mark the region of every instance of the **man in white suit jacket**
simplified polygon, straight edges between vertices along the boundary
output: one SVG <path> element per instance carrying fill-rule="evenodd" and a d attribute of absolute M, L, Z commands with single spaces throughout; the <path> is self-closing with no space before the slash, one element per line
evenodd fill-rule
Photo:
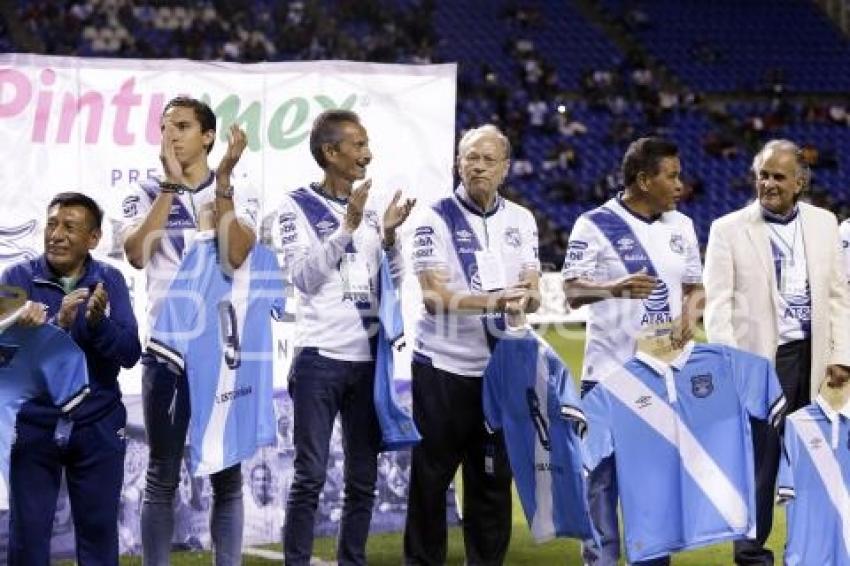
<path fill-rule="evenodd" d="M 828 373 L 835 380 L 846 379 L 850 362 L 850 297 L 843 272 L 837 220 L 829 211 L 798 201 L 808 179 L 808 171 L 797 146 L 788 140 L 773 140 L 765 145 L 753 160 L 757 199 L 754 203 L 718 219 L 712 225 L 706 252 L 704 278 L 706 298 L 705 323 L 709 341 L 733 346 L 773 359 L 791 412 L 806 405 L 816 397 L 819 385 Z M 757 515 L 757 536 L 755 540 L 736 541 L 735 560 L 737 564 L 773 564 L 773 554 L 763 547 L 772 525 L 774 487 L 780 454 L 779 436 L 768 425 L 753 421 L 753 433 L 756 463 Z"/>

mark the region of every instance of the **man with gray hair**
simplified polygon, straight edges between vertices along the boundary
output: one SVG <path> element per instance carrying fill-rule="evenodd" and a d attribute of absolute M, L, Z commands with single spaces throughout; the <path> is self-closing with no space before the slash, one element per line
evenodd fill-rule
<path fill-rule="evenodd" d="M 509 170 L 510 142 L 498 128 L 489 124 L 468 131 L 459 141 L 457 163 L 461 182 L 452 195 L 438 201 L 419 218 L 413 238 L 413 265 L 423 293 L 422 313 L 417 325 L 412 367 L 413 414 L 423 441 L 413 449 L 408 507 L 404 540 L 405 564 L 445 564 L 447 547 L 446 493 L 459 465 L 463 463 L 463 512 L 466 555 L 468 564 L 502 564 L 509 543 L 511 523 L 511 473 L 502 436 L 485 430 L 482 403 L 482 376 L 503 322 L 503 314 L 536 310 L 540 264 L 537 255 L 538 239 L 536 223 L 530 211 L 499 196 L 498 191 Z"/>
<path fill-rule="evenodd" d="M 278 208 L 273 240 L 284 257 L 282 266 L 285 276 L 297 288 L 301 317 L 297 324 L 296 353 L 290 373 L 288 390 L 293 401 L 294 420 L 295 474 L 286 505 L 284 532 L 285 564 L 307 566 L 312 554 L 316 510 L 325 481 L 334 419 L 340 414 L 345 458 L 344 499 L 338 539 L 337 559 L 340 564 L 366 564 L 365 548 L 372 514 L 381 436 L 373 398 L 379 292 L 379 269 L 385 253 L 393 280 L 400 279 L 403 265 L 395 233 L 410 212 L 416 200 L 402 199 L 398 190 L 381 213 L 369 197 L 371 180 L 363 180 L 372 158 L 367 131 L 355 112 L 337 109 L 322 112 L 314 121 L 309 140 L 312 155 L 324 174 L 322 179 L 288 193 Z"/>
<path fill-rule="evenodd" d="M 816 396 L 821 381 L 827 376 L 838 382 L 846 379 L 850 362 L 850 298 L 842 268 L 837 220 L 831 212 L 799 201 L 808 181 L 808 171 L 797 145 L 787 140 L 772 140 L 754 158 L 752 168 L 756 192 L 756 201 L 713 222 L 707 247 L 704 277 L 706 296 L 705 324 L 709 341 L 733 346 L 774 360 L 787 403 L 787 412 L 792 412 L 810 403 Z M 780 455 L 778 432 L 762 421 L 752 421 L 756 476 L 757 538 L 735 542 L 735 563 L 740 564 L 773 564 L 773 553 L 764 547 L 772 526 L 774 488 Z"/>

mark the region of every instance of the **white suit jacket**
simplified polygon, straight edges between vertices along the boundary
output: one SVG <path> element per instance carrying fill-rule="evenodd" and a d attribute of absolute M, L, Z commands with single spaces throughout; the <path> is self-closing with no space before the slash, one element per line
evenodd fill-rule
<path fill-rule="evenodd" d="M 705 323 L 709 342 L 730 345 L 774 360 L 778 342 L 776 307 L 779 297 L 767 226 L 763 218 L 760 203 L 756 202 L 712 222 L 706 253 L 703 281 L 706 295 Z M 850 293 L 844 276 L 837 221 L 830 211 L 801 202 L 798 204 L 811 294 L 812 311 L 811 330 L 812 349 L 811 398 L 815 399 L 828 364 L 850 365 Z"/>

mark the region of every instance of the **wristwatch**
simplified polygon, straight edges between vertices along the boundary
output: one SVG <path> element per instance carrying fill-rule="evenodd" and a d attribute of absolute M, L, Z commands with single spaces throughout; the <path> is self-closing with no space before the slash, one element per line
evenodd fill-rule
<path fill-rule="evenodd" d="M 216 188 L 215 193 L 216 198 L 232 199 L 234 195 L 234 190 L 232 185 L 224 189 L 220 189 Z"/>
<path fill-rule="evenodd" d="M 190 190 L 188 187 L 182 184 L 178 183 L 173 183 L 165 181 L 160 181 L 159 184 L 162 193 L 172 193 L 181 194 Z"/>

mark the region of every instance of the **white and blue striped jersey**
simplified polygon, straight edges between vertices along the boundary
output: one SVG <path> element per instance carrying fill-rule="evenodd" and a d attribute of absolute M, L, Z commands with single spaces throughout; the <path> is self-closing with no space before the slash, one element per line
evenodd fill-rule
<path fill-rule="evenodd" d="M 498 195 L 490 211 L 482 212 L 467 193 L 461 183 L 452 196 L 438 201 L 422 215 L 415 228 L 412 249 L 413 270 L 417 274 L 431 270 L 442 271 L 447 277 L 445 285 L 449 291 L 457 293 L 483 293 L 475 252 L 487 250 L 500 259 L 505 285 L 510 286 L 519 283 L 521 274 L 526 271 L 539 271 L 537 223 L 530 211 Z M 428 360 L 434 367 L 455 374 L 480 377 L 488 364 L 492 343 L 492 328 L 498 328 L 493 317 L 449 312 L 428 313 L 423 304 L 417 324 L 414 354 L 420 360 Z"/>
<path fill-rule="evenodd" d="M 830 566 L 850 566 L 850 402 L 837 412 L 820 396 L 815 402 L 791 414 L 785 421 L 784 452 L 778 479 L 778 496 L 780 503 L 787 503 L 787 538 L 784 563 L 789 566 L 819 565 Z"/>
<path fill-rule="evenodd" d="M 578 218 L 571 232 L 562 273 L 565 280 L 581 278 L 599 282 L 610 281 L 646 269 L 646 273 L 659 279 L 657 287 L 647 299 L 606 298 L 589 305 L 585 351 L 581 378 L 585 381 L 598 381 L 635 355 L 636 339 L 641 331 L 652 325 L 667 323 L 680 316 L 683 296 L 682 285 L 701 283 L 702 271 L 698 242 L 691 219 L 676 211 L 669 211 L 652 220 L 643 219 L 626 208 L 619 195 L 599 207 L 583 214 Z"/>
<path fill-rule="evenodd" d="M 83 400 L 88 393 L 88 375 L 85 356 L 67 333 L 52 325 L 45 324 L 37 327 L 25 327 L 13 325 L 0 333 L 0 473 L 0 509 L 8 509 L 10 453 L 15 440 L 16 415 L 27 400 L 43 397 L 57 406 L 66 415 Z"/>
<path fill-rule="evenodd" d="M 347 361 L 372 361 L 374 344 L 377 334 L 378 284 L 379 270 L 383 256 L 381 225 L 382 213 L 375 207 L 379 198 L 370 195 L 364 208 L 363 220 L 353 234 L 346 231 L 343 225 L 347 202 L 328 195 L 314 184 L 288 193 L 277 208 L 275 228 L 272 235 L 275 248 L 283 253 L 282 267 L 285 277 L 297 290 L 298 307 L 295 346 L 300 347 L 314 347 L 322 356 Z M 346 290 L 343 260 L 355 255 L 368 271 L 369 292 L 364 296 L 352 296 Z M 403 267 L 402 258 L 396 246 L 387 251 L 393 280 L 400 280 Z"/>
<path fill-rule="evenodd" d="M 273 357 L 271 315 L 274 310 L 282 312 L 284 286 L 275 253 L 258 243 L 243 264 L 229 276 L 222 271 L 213 231 L 199 232 L 194 243 L 173 280 L 153 328 L 147 350 L 176 371 L 185 371 L 189 382 L 191 417 L 189 430 L 190 470 L 193 475 L 208 475 L 224 469 L 252 456 L 258 447 L 275 444 L 276 426 L 273 405 Z"/>
<path fill-rule="evenodd" d="M 776 304 L 776 313 L 778 336 L 778 344 L 782 345 L 789 342 L 808 338 L 811 334 L 811 318 L 812 314 L 811 293 L 808 277 L 806 254 L 798 208 L 788 219 L 779 219 L 765 212 L 765 221 L 767 228 L 778 290 L 778 300 Z"/>
<path fill-rule="evenodd" d="M 484 374 L 483 405 L 486 422 L 490 430 L 502 430 L 518 492 L 528 524 L 536 541 L 541 542 L 557 537 L 592 538 L 592 530 L 582 469 L 582 452 L 580 438 L 586 430 L 586 423 L 570 372 L 550 347 L 529 328 L 516 331 L 508 331 L 497 343 Z"/>
<path fill-rule="evenodd" d="M 148 318 L 148 333 L 153 325 L 170 284 L 191 247 L 192 242 L 199 229 L 199 218 L 214 211 L 215 193 L 214 172 L 195 191 L 175 195 L 169 215 L 164 228 L 164 234 L 145 268 Z M 143 222 L 160 191 L 158 181 L 150 178 L 137 183 L 122 202 L 123 214 L 122 233 L 126 235 L 127 231 Z M 239 221 L 257 232 L 259 203 L 256 194 L 244 179 L 234 179 L 234 211 Z"/>
<path fill-rule="evenodd" d="M 754 467 L 750 417 L 767 420 L 776 427 L 783 415 L 785 399 L 770 360 L 726 346 L 689 344 L 669 365 L 640 352 L 617 371 L 609 374 L 586 394 L 582 402 L 589 428 L 585 443 L 585 463 L 591 471 L 607 456 L 615 454 L 619 492 L 625 524 L 625 541 L 628 558 L 633 562 L 730 539 L 755 535 L 755 507 Z"/>

